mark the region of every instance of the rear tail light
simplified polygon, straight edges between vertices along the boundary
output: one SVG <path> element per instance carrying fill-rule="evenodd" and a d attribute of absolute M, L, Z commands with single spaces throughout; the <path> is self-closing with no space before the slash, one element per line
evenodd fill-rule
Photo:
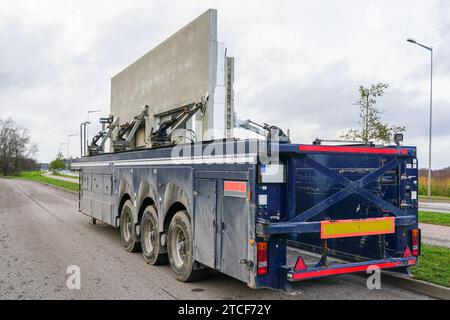
<path fill-rule="evenodd" d="M 268 274 L 268 242 L 258 242 L 257 247 L 257 273 L 259 276 Z"/>
<path fill-rule="evenodd" d="M 411 249 L 412 255 L 417 257 L 420 256 L 421 252 L 421 230 L 419 229 L 414 229 L 412 230 L 411 231 Z"/>

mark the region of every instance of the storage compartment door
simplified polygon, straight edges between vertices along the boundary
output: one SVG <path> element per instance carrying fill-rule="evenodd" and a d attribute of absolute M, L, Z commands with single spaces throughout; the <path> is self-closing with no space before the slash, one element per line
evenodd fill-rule
<path fill-rule="evenodd" d="M 216 189 L 217 179 L 198 179 L 196 189 L 197 193 L 195 207 L 194 237 L 195 241 L 194 256 L 195 260 L 209 267 L 214 268 L 215 256 L 215 242 L 216 210 L 217 212 L 216 202 L 217 196 Z"/>
<path fill-rule="evenodd" d="M 247 265 L 241 263 L 241 259 L 247 259 L 248 231 L 249 203 L 247 200 L 248 184 L 246 181 L 223 181 L 222 211 L 221 238 L 222 251 L 221 249 L 221 263 L 220 268 L 222 272 L 245 282 L 248 280 L 248 274 Z"/>
<path fill-rule="evenodd" d="M 91 182 L 92 176 L 92 174 L 81 172 L 81 186 L 80 207 L 80 211 L 85 214 L 90 215 L 92 214 L 91 206 L 92 190 L 92 185 L 91 187 L 92 181 Z"/>

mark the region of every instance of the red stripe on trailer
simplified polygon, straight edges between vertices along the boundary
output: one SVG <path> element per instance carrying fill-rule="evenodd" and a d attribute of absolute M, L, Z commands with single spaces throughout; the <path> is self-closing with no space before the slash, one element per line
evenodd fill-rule
<path fill-rule="evenodd" d="M 225 181 L 224 184 L 224 191 L 238 192 L 245 193 L 247 192 L 247 184 L 246 182 L 230 181 Z"/>
<path fill-rule="evenodd" d="M 397 149 L 385 148 L 363 147 L 353 147 L 331 146 L 327 146 L 303 145 L 298 147 L 300 151 L 313 152 L 324 152 L 347 153 L 359 153 L 378 154 L 401 155 L 408 155 L 408 149 Z"/>
<path fill-rule="evenodd" d="M 295 280 L 301 280 L 310 278 L 321 277 L 350 273 L 363 272 L 367 271 L 369 267 L 375 266 L 381 269 L 393 268 L 398 267 L 404 265 L 400 260 L 396 262 L 388 262 L 369 265 L 357 266 L 337 268 L 332 268 L 319 270 L 315 270 L 305 272 L 297 273 L 293 273 L 292 278 Z M 416 262 L 415 258 L 408 261 L 408 265 L 414 265 Z"/>

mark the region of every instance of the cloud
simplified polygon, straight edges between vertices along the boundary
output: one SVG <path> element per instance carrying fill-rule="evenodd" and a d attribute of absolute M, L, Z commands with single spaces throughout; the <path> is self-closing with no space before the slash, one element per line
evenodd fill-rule
<path fill-rule="evenodd" d="M 187 3 L 183 1 L 50 1 L 21 1 L 3 0 L 0 9 L 0 117 L 12 117 L 23 126 L 27 127 L 40 148 L 39 160 L 48 162 L 53 158 L 69 133 L 77 133 L 81 122 L 86 120 L 88 109 L 101 107 L 107 114 L 110 101 L 110 78 L 211 6 L 219 9 L 219 38 L 227 44 L 229 54 L 236 56 L 235 98 L 236 110 L 240 116 L 290 129 L 295 140 L 306 144 L 317 138 L 336 138 L 342 129 L 358 126 L 358 108 L 352 103 L 358 99 L 358 84 L 368 85 L 381 81 L 391 84 L 388 94 L 379 102 L 384 109 L 386 122 L 407 126 L 407 143 L 419 146 L 421 164 L 427 160 L 429 73 L 429 60 L 425 52 L 404 41 L 409 37 L 436 45 L 436 89 L 434 133 L 435 139 L 434 156 L 436 168 L 449 165 L 448 149 L 450 134 L 448 127 L 450 97 L 448 95 L 450 62 L 446 60 L 450 53 L 450 5 L 445 1 L 376 1 L 348 1 L 344 3 L 332 1 L 199 1 Z M 77 155 L 79 147 L 77 138 L 71 141 L 72 154 Z M 92 126 L 89 132 L 94 133 L 100 126 Z"/>
<path fill-rule="evenodd" d="M 446 77 L 450 71 L 450 62 L 448 58 L 450 55 L 450 2 L 443 0 L 441 0 L 438 5 L 436 9 L 438 12 L 438 45 L 436 48 L 436 61 L 440 66 L 438 70 L 440 72 Z"/>
<path fill-rule="evenodd" d="M 244 104 L 247 108 L 236 108 L 238 113 L 241 117 L 248 117 L 260 122 L 268 122 L 290 130 L 294 139 L 304 143 L 312 142 L 316 138 L 322 138 L 335 139 L 343 129 L 357 125 L 358 107 L 352 104 L 357 100 L 357 82 L 349 78 L 348 71 L 349 67 L 347 62 L 343 61 L 324 67 L 313 75 L 306 77 L 300 75 L 283 79 L 271 80 L 263 79 L 264 85 L 257 85 L 258 89 L 247 95 Z M 348 117 L 342 117 L 342 113 L 347 113 Z"/>

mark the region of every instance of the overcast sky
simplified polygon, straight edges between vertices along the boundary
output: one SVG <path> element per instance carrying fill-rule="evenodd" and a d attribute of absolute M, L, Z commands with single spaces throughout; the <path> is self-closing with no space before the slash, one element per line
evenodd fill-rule
<path fill-rule="evenodd" d="M 22 126 L 28 128 L 39 147 L 38 161 L 49 162 L 54 157 L 69 133 L 78 133 L 80 123 L 86 120 L 88 110 L 102 108 L 105 116 L 110 110 L 110 78 L 210 7 L 219 10 L 219 40 L 225 42 L 229 55 L 236 57 L 235 108 L 240 117 L 290 128 L 294 142 L 309 143 L 316 138 L 337 138 L 344 128 L 358 127 L 358 107 L 352 104 L 358 99 L 358 86 L 384 82 L 390 84 L 389 93 L 378 102 L 385 112 L 384 120 L 407 128 L 405 143 L 418 146 L 420 167 L 428 166 L 429 52 L 405 41 L 410 37 L 435 48 L 433 168 L 450 166 L 450 1 L 260 1 L 122 1 L 0 0 L 0 118 L 12 118 Z M 79 156 L 78 138 L 71 138 L 71 155 Z"/>

